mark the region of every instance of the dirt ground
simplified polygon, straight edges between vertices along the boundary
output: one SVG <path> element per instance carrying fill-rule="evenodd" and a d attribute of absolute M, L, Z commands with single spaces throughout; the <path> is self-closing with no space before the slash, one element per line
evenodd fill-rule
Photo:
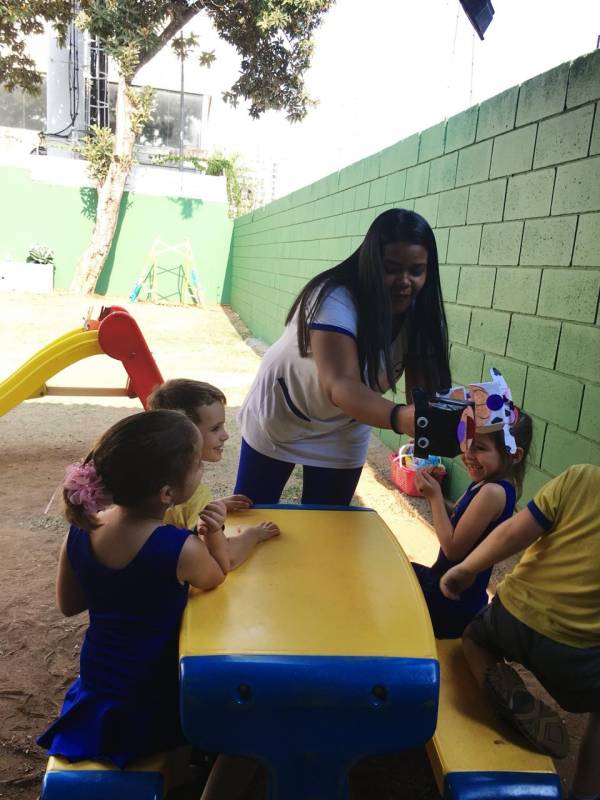
<path fill-rule="evenodd" d="M 139 402 L 122 397 L 49 397 L 20 404 L 0 419 L 0 550 L 2 557 L 0 588 L 0 799 L 31 800 L 37 797 L 46 759 L 34 739 L 58 713 L 65 690 L 77 674 L 78 650 L 86 624 L 85 615 L 65 620 L 54 607 L 54 583 L 57 554 L 66 529 L 55 493 L 67 464 L 84 456 L 97 436 L 117 420 L 139 408 Z M 257 368 L 262 348 L 232 311 L 222 307 L 194 308 L 137 304 L 132 309 L 165 378 L 188 376 L 208 381 L 222 388 L 228 397 L 227 418 L 230 437 L 222 463 L 207 468 L 206 479 L 216 496 L 232 492 L 240 443 L 236 414 Z M 38 350 L 62 334 L 81 325 L 91 301 L 60 294 L 50 296 L 0 293 L 0 382 Z M 427 501 L 405 499 L 388 480 L 387 448 L 373 438 L 368 460 L 354 502 L 375 508 L 397 536 L 411 559 L 430 564 L 438 551 L 435 537 L 428 525 Z M 421 798 L 428 800 L 438 796 L 422 751 L 362 763 L 356 770 L 352 795 L 355 800 Z M 123 386 L 125 377 L 121 365 L 104 356 L 93 356 L 74 365 L 49 382 L 55 386 Z M 573 752 L 578 745 L 582 719 L 568 716 Z M 282 499 L 297 503 L 299 496 L 299 476 L 294 475 Z M 574 765 L 572 756 L 558 765 L 563 781 L 569 781 Z M 99 297 L 94 304 L 95 311 L 112 300 Z M 123 305 L 123 299 L 111 301 Z"/>

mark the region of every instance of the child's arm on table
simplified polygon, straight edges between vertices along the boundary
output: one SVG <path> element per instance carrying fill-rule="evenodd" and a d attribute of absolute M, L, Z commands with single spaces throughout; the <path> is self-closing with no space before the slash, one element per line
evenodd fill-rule
<path fill-rule="evenodd" d="M 418 471 L 415 477 L 415 486 L 430 502 L 434 526 L 441 547 L 446 557 L 454 561 L 462 559 L 492 521 L 502 513 L 506 500 L 505 490 L 497 484 L 490 483 L 483 486 L 471 502 L 455 528 L 452 527 L 440 485 L 427 468 Z"/>
<path fill-rule="evenodd" d="M 186 582 L 198 589 L 207 591 L 216 587 L 225 580 L 226 574 L 212 555 L 207 546 L 198 536 L 189 535 L 182 548 L 177 565 L 177 577 L 181 583 Z"/>
<path fill-rule="evenodd" d="M 88 609 L 88 604 L 81 586 L 72 568 L 67 552 L 67 542 L 68 536 L 64 541 L 60 552 L 56 586 L 56 595 L 58 608 L 65 616 L 69 617 L 80 613 Z"/>
<path fill-rule="evenodd" d="M 206 506 L 200 514 L 197 529 L 199 535 L 203 536 L 205 545 L 212 556 L 216 561 L 225 575 L 231 570 L 228 544 L 227 539 L 224 533 L 224 523 L 226 515 L 226 509 L 222 501 L 213 501 Z"/>
<path fill-rule="evenodd" d="M 277 525 L 272 522 L 265 522 L 255 526 L 239 529 L 237 534 L 227 538 L 229 556 L 230 570 L 235 569 L 247 560 L 253 549 L 260 543 L 279 535 L 280 531 Z"/>
<path fill-rule="evenodd" d="M 471 553 L 459 564 L 451 568 L 440 580 L 440 588 L 444 595 L 450 599 L 459 599 L 460 594 L 472 585 L 478 573 L 511 556 L 521 551 L 537 541 L 544 532 L 544 528 L 537 522 L 529 510 L 525 508 L 512 517 L 501 524 Z"/>

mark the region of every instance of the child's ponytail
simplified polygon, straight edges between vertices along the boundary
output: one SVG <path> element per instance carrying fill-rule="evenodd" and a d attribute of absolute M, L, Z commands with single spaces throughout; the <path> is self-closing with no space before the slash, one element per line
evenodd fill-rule
<path fill-rule="evenodd" d="M 155 410 L 135 414 L 118 421 L 104 434 L 84 461 L 70 466 L 67 471 L 63 487 L 65 514 L 69 522 L 89 532 L 101 525 L 96 513 L 113 504 L 129 508 L 134 507 L 155 495 L 164 485 L 181 486 L 193 465 L 199 461 L 202 443 L 197 427 L 181 411 Z"/>
<path fill-rule="evenodd" d="M 84 461 L 72 464 L 67 468 L 63 488 L 63 496 L 65 504 L 65 515 L 68 521 L 80 528 L 91 531 L 99 527 L 97 513 L 112 504 L 112 497 L 97 472 L 93 458 L 93 450 Z"/>

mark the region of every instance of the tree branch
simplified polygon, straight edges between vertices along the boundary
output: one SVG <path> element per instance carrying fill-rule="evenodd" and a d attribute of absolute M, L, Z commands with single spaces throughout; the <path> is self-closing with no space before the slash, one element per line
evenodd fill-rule
<path fill-rule="evenodd" d="M 182 2 L 183 10 L 181 14 L 171 19 L 171 20 L 160 35 L 155 46 L 140 54 L 140 59 L 136 68 L 136 73 L 156 55 L 188 22 L 202 10 L 203 4 L 199 7 L 197 2 L 189 6 L 184 2 Z"/>

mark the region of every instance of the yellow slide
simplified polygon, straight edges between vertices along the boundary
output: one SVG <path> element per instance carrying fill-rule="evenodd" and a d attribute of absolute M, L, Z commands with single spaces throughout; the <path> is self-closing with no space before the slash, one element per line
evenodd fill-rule
<path fill-rule="evenodd" d="M 4 414 L 23 401 L 37 394 L 49 378 L 81 359 L 102 353 L 98 338 L 98 331 L 79 328 L 69 332 L 58 338 L 42 349 L 0 384 L 0 416 Z"/>

